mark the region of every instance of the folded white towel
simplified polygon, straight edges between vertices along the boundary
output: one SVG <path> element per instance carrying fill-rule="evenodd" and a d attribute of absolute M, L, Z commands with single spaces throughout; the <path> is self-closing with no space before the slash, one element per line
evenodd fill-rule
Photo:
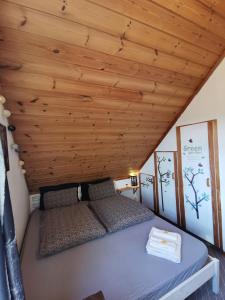
<path fill-rule="evenodd" d="M 149 235 L 149 238 L 146 247 L 147 253 L 153 255 L 170 260 L 176 263 L 180 263 L 181 261 L 181 238 L 180 234 L 158 229 L 154 227 L 153 227 Z"/>
<path fill-rule="evenodd" d="M 179 234 L 172 232 L 167 231 L 165 230 L 161 230 L 157 228 L 153 227 L 152 228 L 152 229 L 150 233 L 153 236 L 155 236 L 159 238 L 169 240 L 175 242 L 177 242 L 177 239 Z"/>
<path fill-rule="evenodd" d="M 159 248 L 166 251 L 173 252 L 175 251 L 177 246 L 176 243 L 165 240 L 160 239 L 156 238 L 153 235 L 150 240 L 149 246 L 151 246 L 149 247 Z"/>

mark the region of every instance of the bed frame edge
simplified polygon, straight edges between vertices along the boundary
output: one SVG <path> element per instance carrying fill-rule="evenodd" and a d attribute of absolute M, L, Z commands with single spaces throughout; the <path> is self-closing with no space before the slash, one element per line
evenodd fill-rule
<path fill-rule="evenodd" d="M 213 293 L 218 294 L 219 292 L 219 261 L 218 259 L 211 256 L 208 256 L 208 260 L 207 264 L 198 271 L 181 283 L 176 287 L 160 298 L 160 300 L 181 300 L 186 298 L 199 288 L 205 283 L 209 280 L 211 280 Z"/>

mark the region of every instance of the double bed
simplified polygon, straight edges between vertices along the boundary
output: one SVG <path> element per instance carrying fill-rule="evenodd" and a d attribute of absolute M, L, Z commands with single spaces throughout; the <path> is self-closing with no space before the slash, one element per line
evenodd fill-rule
<path fill-rule="evenodd" d="M 39 231 L 44 212 L 38 210 L 33 213 L 30 220 L 24 244 L 22 256 L 22 272 L 26 297 L 27 300 L 81 300 L 101 290 L 106 300 L 174 299 L 183 299 L 209 279 L 213 278 L 215 293 L 218 288 L 218 262 L 213 259 L 209 260 L 207 248 L 203 243 L 185 232 L 154 215 L 146 220 L 142 215 L 142 220 L 129 226 L 124 222 L 120 222 L 120 214 L 122 209 L 120 207 L 118 214 L 112 212 L 116 219 L 116 224 L 121 223 L 122 228 L 112 227 L 110 216 L 107 221 L 112 229 L 94 239 L 53 255 L 42 258 L 40 254 L 40 244 Z M 177 264 L 167 260 L 147 254 L 145 247 L 152 227 L 179 233 L 182 239 L 182 262 Z M 102 211 L 97 202 L 93 203 L 92 209 L 98 212 L 102 219 Z M 104 208 L 108 214 L 112 206 L 109 201 Z M 127 202 L 119 196 L 118 201 Z M 183 289 L 182 294 L 179 286 Z"/>

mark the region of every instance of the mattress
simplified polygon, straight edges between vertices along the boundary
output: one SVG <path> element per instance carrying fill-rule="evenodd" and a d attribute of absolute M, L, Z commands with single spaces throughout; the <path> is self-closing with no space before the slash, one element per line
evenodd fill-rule
<path fill-rule="evenodd" d="M 35 211 L 32 216 L 28 228 L 22 255 L 22 272 L 26 297 L 27 300 L 80 300 L 100 290 L 103 291 L 106 300 L 123 300 L 158 299 L 202 267 L 206 262 L 208 253 L 205 245 L 195 238 L 156 216 L 151 220 L 105 236 L 70 249 L 50 257 L 40 259 L 38 255 L 39 241 L 39 229 L 40 211 Z M 162 229 L 181 233 L 182 240 L 182 262 L 178 264 L 156 257 L 147 254 L 145 248 L 150 230 L 152 226 Z"/>

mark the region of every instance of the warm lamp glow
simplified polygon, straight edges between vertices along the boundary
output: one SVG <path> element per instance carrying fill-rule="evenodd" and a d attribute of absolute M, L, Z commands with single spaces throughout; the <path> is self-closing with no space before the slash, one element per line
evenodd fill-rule
<path fill-rule="evenodd" d="M 139 172 L 138 171 L 130 170 L 129 175 L 130 176 L 138 176 Z"/>

